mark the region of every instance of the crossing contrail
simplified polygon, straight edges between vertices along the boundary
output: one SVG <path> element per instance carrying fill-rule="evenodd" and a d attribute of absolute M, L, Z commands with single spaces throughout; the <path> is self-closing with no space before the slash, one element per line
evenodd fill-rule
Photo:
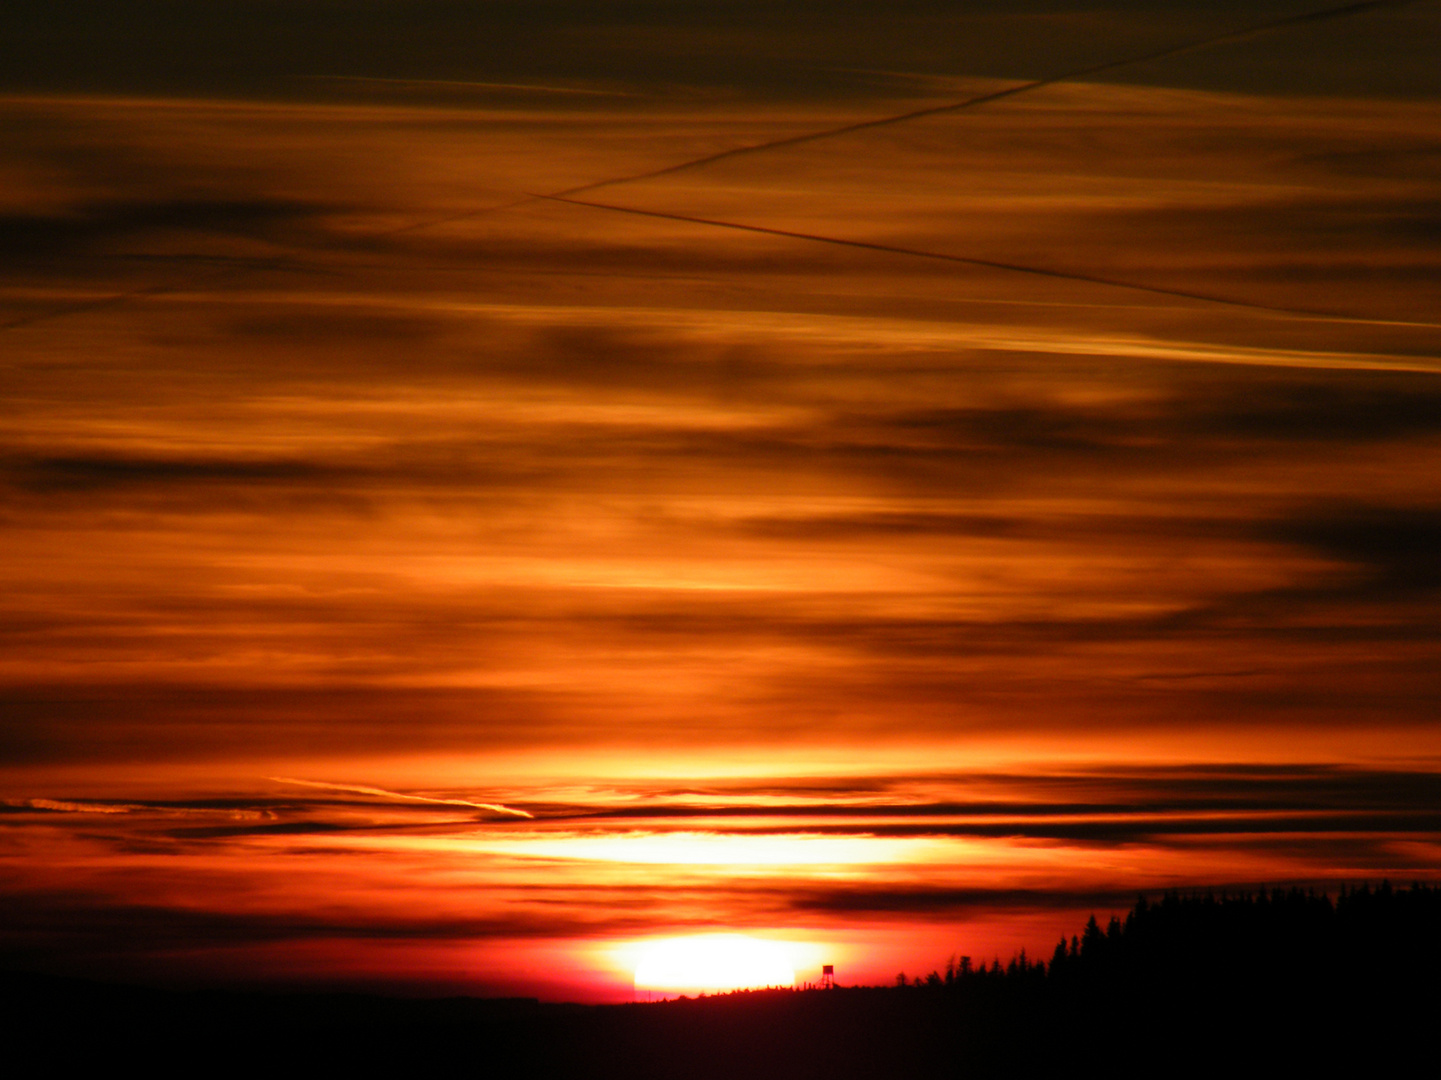
<path fill-rule="evenodd" d="M 550 194 L 560 197 L 582 194 L 599 189 L 668 175 L 739 156 L 795 146 L 833 137 L 902 123 L 925 117 L 960 111 L 1027 93 L 1049 86 L 1152 61 L 1165 59 L 1217 45 L 1238 41 L 1298 25 L 1354 15 L 1377 9 L 1408 5 L 1416 0 L 1365 0 L 1281 18 L 1139 55 L 1101 62 L 962 100 L 730 149 L 640 173 L 588 183 Z"/>
<path fill-rule="evenodd" d="M 773 229 L 762 227 L 576 200 L 570 196 L 698 168 L 733 157 L 779 149 L 922 118 L 969 109 L 1061 83 L 1301 25 L 1412 4 L 1416 0 L 1363 0 L 1276 19 L 1139 55 L 1102 62 L 954 102 L 734 148 L 636 174 L 604 179 L 545 194 L 528 194 L 502 204 L 399 226 L 379 235 L 398 235 L 510 210 L 539 201 L 559 201 L 598 209 L 691 222 L 699 225 L 735 229 L 1032 274 L 1081 281 L 1244 308 L 1303 316 L 1346 319 L 1335 314 L 1272 306 L 1077 273 Z M 2 332 L 171 290 L 173 283 L 146 286 L 57 310 L 30 314 L 0 325 Z"/>
<path fill-rule="evenodd" d="M 1417 0 L 1365 0 L 1280 18 L 1142 54 L 1101 62 L 958 101 L 733 148 L 643 172 L 595 181 L 542 195 L 529 195 L 506 203 L 397 227 L 384 234 L 389 235 L 411 232 L 514 209 L 545 198 L 562 198 L 694 169 L 734 157 L 791 147 L 855 132 L 894 125 L 929 116 L 961 111 L 1065 82 L 1269 33 L 1299 25 L 1360 14 L 1377 9 L 1405 6 Z"/>

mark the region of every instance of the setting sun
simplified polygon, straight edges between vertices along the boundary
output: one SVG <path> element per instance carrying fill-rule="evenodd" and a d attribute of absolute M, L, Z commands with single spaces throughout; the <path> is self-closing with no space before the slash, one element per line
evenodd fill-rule
<path fill-rule="evenodd" d="M 790 947 L 785 943 L 732 934 L 710 934 L 651 941 L 641 948 L 635 970 L 634 982 L 636 989 L 664 994 L 689 994 L 794 985 L 795 976 Z"/>

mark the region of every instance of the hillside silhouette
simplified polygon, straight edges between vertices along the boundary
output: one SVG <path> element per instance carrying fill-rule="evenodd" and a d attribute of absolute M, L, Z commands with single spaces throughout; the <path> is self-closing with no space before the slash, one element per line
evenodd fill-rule
<path fill-rule="evenodd" d="M 6 1049 L 57 1070 L 138 1063 L 158 1072 L 346 1073 L 361 1076 L 442 1068 L 448 1076 L 785 1077 L 998 1076 L 1099 1069 L 1120 1073 L 1278 1075 L 1398 1066 L 1433 1051 L 1441 954 L 1441 888 L 1348 889 L 1335 896 L 1292 890 L 1239 895 L 1167 895 L 1102 924 L 1094 918 L 1042 960 L 1019 954 L 1006 963 L 958 957 L 922 977 L 898 976 L 893 986 L 744 992 L 647 1004 L 604 1006 L 546 1004 L 530 999 L 407 1000 L 365 995 L 161 991 L 23 974 L 3 975 L 0 1003 Z"/>

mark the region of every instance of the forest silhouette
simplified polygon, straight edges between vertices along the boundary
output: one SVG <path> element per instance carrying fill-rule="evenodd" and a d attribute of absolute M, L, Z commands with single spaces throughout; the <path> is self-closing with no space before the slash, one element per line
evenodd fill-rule
<path fill-rule="evenodd" d="M 544 1004 L 532 999 L 402 999 L 360 994 L 177 992 L 18 973 L 3 975 L 0 1007 L 9 1047 L 53 1068 L 141 1063 L 156 1071 L 325 1071 L 367 1075 L 434 1068 L 462 1076 L 775 1077 L 1008 1076 L 1085 1069 L 1184 1075 L 1216 1071 L 1246 1075 L 1396 1066 L 1432 1057 L 1441 957 L 1441 888 L 1418 884 L 1396 890 L 1385 884 L 1328 894 L 1292 889 L 1230 895 L 1166 895 L 1101 924 L 1094 916 L 1046 959 L 957 957 L 922 977 L 898 975 L 893 986 L 754 991 L 620 1006 Z"/>

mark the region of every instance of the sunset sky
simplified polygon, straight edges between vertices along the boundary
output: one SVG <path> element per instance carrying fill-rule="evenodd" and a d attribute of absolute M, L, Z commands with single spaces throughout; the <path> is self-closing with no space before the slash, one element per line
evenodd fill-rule
<path fill-rule="evenodd" d="M 639 960 L 656 940 L 723 933 L 782 943 L 798 981 L 885 982 L 970 956 L 1044 953 L 1086 919 L 1164 890 L 1441 879 L 1441 2 L 1363 4 L 1319 20 L 1308 3 L 643 1 L 17 2 L 0 19 L 0 967 L 181 985 L 334 986 L 630 1001 Z"/>

